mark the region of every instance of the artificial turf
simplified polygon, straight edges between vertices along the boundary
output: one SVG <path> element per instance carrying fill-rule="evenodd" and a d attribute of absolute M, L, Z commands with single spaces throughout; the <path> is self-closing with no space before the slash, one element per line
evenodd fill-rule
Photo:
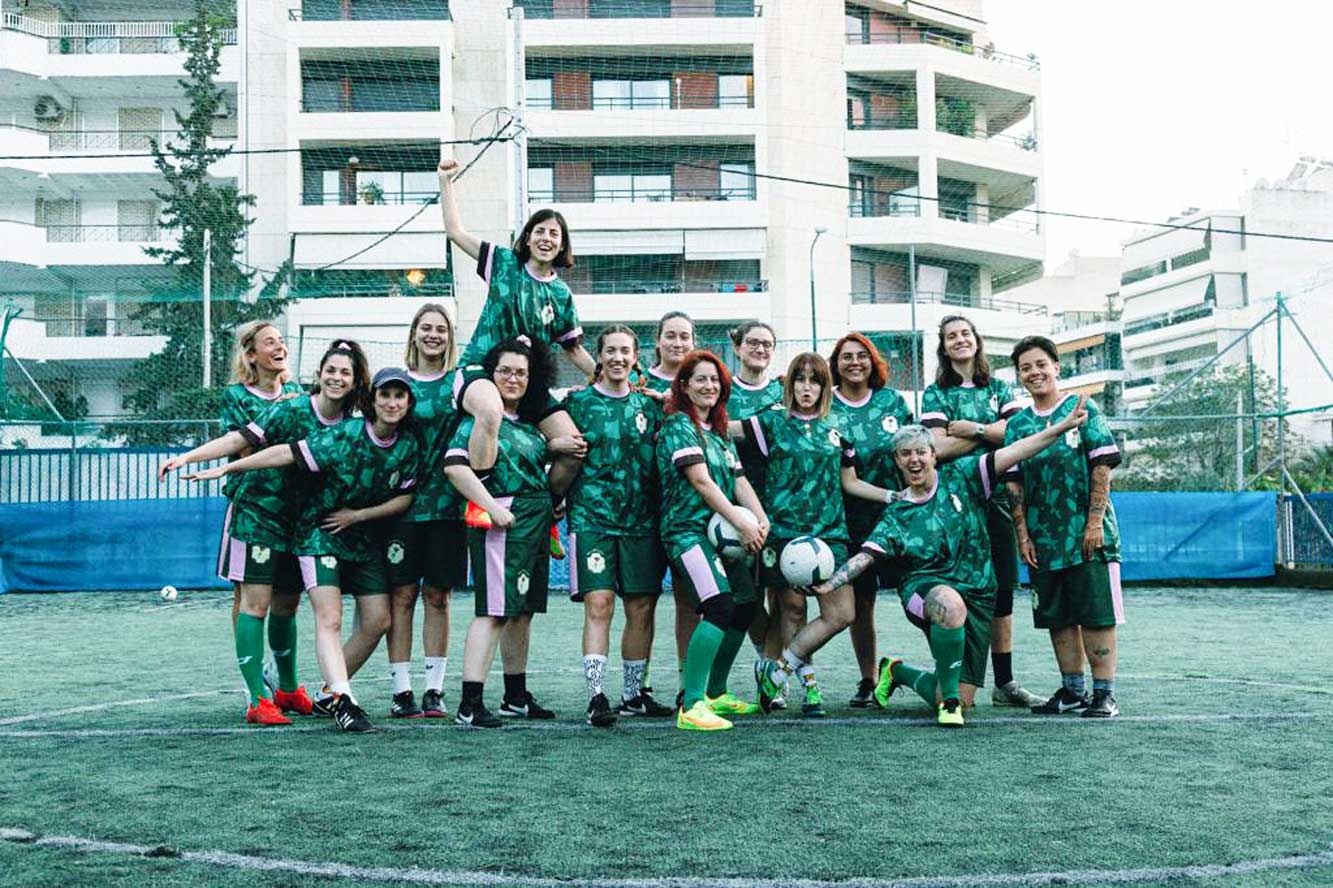
<path fill-rule="evenodd" d="M 353 687 L 382 731 L 365 737 L 337 734 L 327 720 L 299 719 L 299 729 L 245 729 L 230 636 L 228 593 L 185 593 L 173 604 L 145 594 L 0 595 L 0 829 L 269 858 L 464 873 L 470 883 L 521 884 L 522 878 L 607 879 L 867 880 L 869 885 L 904 878 L 1180 867 L 1329 852 L 1333 837 L 1332 594 L 1273 589 L 1132 589 L 1128 590 L 1117 693 L 1124 716 L 1115 722 L 1043 718 L 991 707 L 986 689 L 963 731 L 938 730 L 924 704 L 901 689 L 887 712 L 850 710 L 845 704 L 856 678 L 845 634 L 816 656 L 830 719 L 805 720 L 796 712 L 744 719 L 732 732 L 705 736 L 675 730 L 670 721 L 624 721 L 609 731 L 585 726 L 579 608 L 558 597 L 535 623 L 529 686 L 561 718 L 486 731 L 388 719 L 387 665 L 381 648 Z M 172 858 L 76 851 L 0 840 L 0 883 L 7 885 L 282 885 L 357 881 L 284 871 L 268 873 Z M 1059 682 L 1047 642 L 1020 601 L 1014 671 L 1033 691 L 1048 695 Z M 877 616 L 882 650 L 927 663 L 925 640 L 905 622 L 893 596 L 881 596 Z M 1296 869 L 1173 881 L 1169 884 L 1333 885 L 1333 862 Z M 662 601 L 653 681 L 667 701 L 676 691 L 669 600 Z M 446 703 L 455 704 L 470 596 L 455 598 Z M 317 685 L 309 611 L 301 611 L 301 673 Z M 748 644 L 733 673 L 733 690 L 753 697 Z M 613 653 L 607 692 L 619 693 L 619 658 Z M 500 702 L 498 670 L 486 686 L 492 708 Z M 422 690 L 419 644 L 413 682 Z"/>

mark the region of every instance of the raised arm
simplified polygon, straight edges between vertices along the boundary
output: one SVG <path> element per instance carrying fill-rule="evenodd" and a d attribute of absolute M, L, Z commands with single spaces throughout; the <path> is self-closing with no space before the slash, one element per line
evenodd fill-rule
<path fill-rule="evenodd" d="M 206 481 L 230 475 L 265 469 L 289 467 L 295 464 L 295 454 L 290 446 L 272 446 L 253 454 L 223 465 L 185 476 L 187 480 L 198 481 Z"/>
<path fill-rule="evenodd" d="M 880 503 L 892 503 L 896 496 L 896 492 L 874 485 L 859 479 L 854 466 L 842 466 L 840 477 L 842 490 L 847 494 L 858 498 Z"/>
<path fill-rule="evenodd" d="M 1038 569 L 1035 550 L 1026 521 L 1025 492 L 1025 485 L 1020 481 L 1008 481 L 1006 483 L 1020 555 L 1023 561 L 1032 569 Z"/>
<path fill-rule="evenodd" d="M 1083 424 L 1088 418 L 1086 407 L 1087 396 L 1079 396 L 1078 404 L 1062 421 L 1032 435 L 1018 440 L 994 452 L 996 477 L 1000 477 L 1016 464 L 1039 453 L 1070 429 Z"/>
<path fill-rule="evenodd" d="M 437 168 L 440 187 L 440 201 L 445 229 L 448 239 L 459 246 L 466 255 L 478 260 L 481 248 L 481 240 L 467 230 L 464 225 L 456 203 L 454 177 L 459 174 L 460 166 L 457 160 L 447 159 L 440 162 Z"/>
<path fill-rule="evenodd" d="M 569 359 L 585 376 L 592 378 L 596 368 L 596 362 L 580 342 L 564 348 L 564 352 Z"/>
<path fill-rule="evenodd" d="M 700 496 L 709 509 L 720 515 L 736 528 L 746 549 L 756 554 L 763 545 L 763 537 L 758 526 L 754 525 L 725 495 L 709 475 L 706 464 L 701 462 L 685 466 L 682 471 L 686 479 Z M 746 481 L 746 486 L 753 498 L 753 491 Z M 756 515 L 762 514 L 762 506 L 760 508 Z"/>
<path fill-rule="evenodd" d="M 337 534 L 358 523 L 377 521 L 398 516 L 406 512 L 413 501 L 414 493 L 405 493 L 393 497 L 377 505 L 360 509 L 342 508 L 329 513 L 321 520 L 321 529 Z"/>
<path fill-rule="evenodd" d="M 232 431 L 211 440 L 185 453 L 176 455 L 161 464 L 158 473 L 159 482 L 163 481 L 169 472 L 178 470 L 187 465 L 243 454 L 250 444 L 240 431 Z"/>

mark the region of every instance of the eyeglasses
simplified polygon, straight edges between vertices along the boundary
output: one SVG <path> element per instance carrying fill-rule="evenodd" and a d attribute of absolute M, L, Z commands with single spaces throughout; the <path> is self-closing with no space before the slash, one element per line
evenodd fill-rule
<path fill-rule="evenodd" d="M 517 380 L 524 380 L 528 378 L 529 374 L 528 370 L 519 368 L 501 367 L 497 367 L 494 372 L 497 377 L 510 378 Z"/>
<path fill-rule="evenodd" d="M 765 350 L 770 351 L 775 348 L 775 343 L 767 340 L 746 337 L 742 341 L 746 347 L 757 350 Z"/>

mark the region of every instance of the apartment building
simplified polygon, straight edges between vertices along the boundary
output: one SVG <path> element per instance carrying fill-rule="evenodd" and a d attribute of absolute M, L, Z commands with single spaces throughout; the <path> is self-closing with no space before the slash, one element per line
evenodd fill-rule
<path fill-rule="evenodd" d="M 570 219 L 579 263 L 568 272 L 586 328 L 624 321 L 646 331 L 664 311 L 680 308 L 695 316 L 703 337 L 716 342 L 729 324 L 759 316 L 773 323 L 789 353 L 814 338 L 824 347 L 848 327 L 873 333 L 894 367 L 893 385 L 907 389 L 914 349 L 925 381 L 934 375 L 934 330 L 942 316 L 964 310 L 986 334 L 993 352 L 1050 324 L 1045 304 L 1021 302 L 1007 292 L 1041 275 L 1039 62 L 1021 50 L 1004 51 L 987 40 L 981 0 L 291 0 L 239 5 L 236 45 L 223 57 L 236 120 L 227 131 L 242 151 L 218 171 L 258 197 L 242 260 L 259 270 L 292 259 L 301 272 L 287 320 L 288 339 L 307 374 L 325 341 L 337 335 L 357 335 L 377 362 L 398 360 L 405 324 L 425 298 L 447 302 L 466 337 L 480 312 L 485 289 L 458 250 L 449 251 L 435 206 L 436 145 L 501 133 L 505 139 L 442 147 L 466 162 L 482 154 L 459 184 L 468 226 L 487 240 L 507 243 L 532 208 L 554 206 Z M 63 34 L 70 24 L 25 24 L 96 12 L 110 18 L 87 33 L 115 32 L 122 52 L 157 33 L 161 51 L 76 76 L 46 78 L 33 72 L 15 114 L 49 97 L 116 110 L 114 119 L 85 118 L 112 140 L 152 125 L 144 108 L 170 109 L 180 56 L 166 39 L 170 25 L 145 26 L 126 12 L 139 4 L 30 2 L 21 13 L 25 29 Z M 75 189 L 52 190 L 58 178 L 30 175 L 32 196 L 0 223 L 59 253 L 63 226 L 103 225 L 117 237 L 83 242 L 97 249 L 68 251 L 104 267 L 125 261 L 127 286 L 153 271 L 122 235 L 152 232 L 153 208 L 135 203 L 151 187 L 152 171 L 119 168 L 114 160 L 88 161 L 78 213 L 69 204 Z M 51 48 L 60 39 L 9 28 L 8 0 L 4 40 L 36 39 L 42 64 L 95 63 Z M 85 341 L 137 338 L 124 326 L 83 323 L 66 332 Z M 143 5 L 143 18 L 185 18 L 189 3 Z M 0 257 L 42 276 L 26 247 Z M 80 292 L 79 279 L 62 276 L 52 294 Z M 0 176 L 24 176 L 0 160 Z"/>

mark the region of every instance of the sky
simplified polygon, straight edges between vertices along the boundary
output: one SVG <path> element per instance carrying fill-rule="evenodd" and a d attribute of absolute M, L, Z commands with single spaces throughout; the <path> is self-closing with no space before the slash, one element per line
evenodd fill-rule
<path fill-rule="evenodd" d="M 1047 209 L 1161 222 L 1187 208 L 1235 209 L 1248 181 L 1284 178 L 1299 155 L 1333 158 L 1333 111 L 1327 97 L 1333 26 L 1333 3 L 1284 0 L 1249 5 L 1225 0 L 1095 0 L 986 0 L 983 13 L 996 49 L 1018 55 L 1037 54 L 1042 66 L 1043 206 Z M 1120 254 L 1119 244 L 1135 227 L 1047 217 L 1047 266 L 1049 271 L 1075 249 L 1085 256 Z"/>

